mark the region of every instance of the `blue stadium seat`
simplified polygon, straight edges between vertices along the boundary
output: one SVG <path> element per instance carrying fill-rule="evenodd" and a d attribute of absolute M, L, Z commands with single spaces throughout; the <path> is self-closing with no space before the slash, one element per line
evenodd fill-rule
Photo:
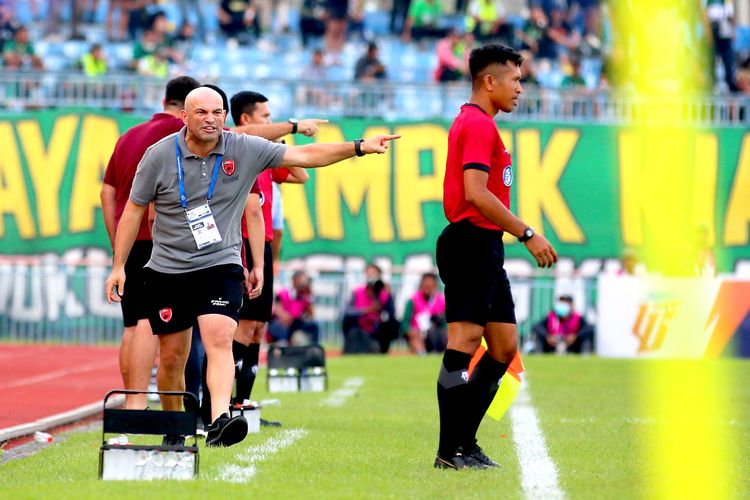
<path fill-rule="evenodd" d="M 738 26 L 736 29 L 734 44 L 735 51 L 741 54 L 746 55 L 750 50 L 750 26 Z"/>
<path fill-rule="evenodd" d="M 378 11 L 367 12 L 364 17 L 364 25 L 365 31 L 370 33 L 371 35 L 376 36 L 388 35 L 390 31 L 390 12 L 382 10 Z"/>

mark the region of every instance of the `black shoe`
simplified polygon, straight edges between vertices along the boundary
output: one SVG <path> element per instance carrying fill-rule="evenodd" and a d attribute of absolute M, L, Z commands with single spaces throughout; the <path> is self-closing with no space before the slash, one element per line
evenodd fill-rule
<path fill-rule="evenodd" d="M 162 442 L 162 446 L 185 446 L 185 437 L 180 435 L 164 435 Z"/>
<path fill-rule="evenodd" d="M 260 426 L 267 427 L 282 427 L 282 426 L 281 422 L 277 421 L 272 421 L 261 418 L 260 421 Z"/>
<path fill-rule="evenodd" d="M 228 414 L 224 413 L 212 424 L 208 427 L 206 441 L 206 446 L 223 446 L 227 447 L 240 442 L 247 436 L 248 430 L 247 420 L 241 416 L 230 418 Z"/>
<path fill-rule="evenodd" d="M 434 466 L 435 468 L 456 470 L 463 469 L 477 469 L 481 470 L 489 468 L 471 456 L 464 454 L 463 450 L 459 448 L 454 455 L 448 458 L 444 458 L 439 455 L 435 458 Z"/>
<path fill-rule="evenodd" d="M 481 448 L 476 444 L 465 448 L 465 454 L 471 457 L 475 460 L 482 464 L 487 468 L 492 468 L 499 467 L 499 464 L 486 455 Z"/>

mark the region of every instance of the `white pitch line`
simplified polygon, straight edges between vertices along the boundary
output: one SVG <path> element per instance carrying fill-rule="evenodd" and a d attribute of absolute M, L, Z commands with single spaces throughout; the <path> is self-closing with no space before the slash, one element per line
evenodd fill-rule
<path fill-rule="evenodd" d="M 346 379 L 342 387 L 334 392 L 327 398 L 321 401 L 321 406 L 339 407 L 343 406 L 350 397 L 356 394 L 358 388 L 364 384 L 364 379 L 360 377 L 351 377 L 353 378 Z"/>
<path fill-rule="evenodd" d="M 513 437 L 521 471 L 521 483 L 527 499 L 562 499 L 566 497 L 558 484 L 558 471 L 549 454 L 535 409 L 532 405 L 526 381 L 525 380 L 516 400 L 510 409 Z"/>
<path fill-rule="evenodd" d="M 236 483 L 242 483 L 247 482 L 253 478 L 257 471 L 257 464 L 261 463 L 273 458 L 279 451 L 290 446 L 307 435 L 308 431 L 301 428 L 295 428 L 282 431 L 268 439 L 265 443 L 249 446 L 246 451 L 240 453 L 237 458 L 244 465 L 230 464 L 223 466 L 219 472 L 218 480 Z"/>

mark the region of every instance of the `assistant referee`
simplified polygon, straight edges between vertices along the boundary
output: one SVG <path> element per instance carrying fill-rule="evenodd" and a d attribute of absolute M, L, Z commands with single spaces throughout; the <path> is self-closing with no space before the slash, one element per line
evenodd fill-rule
<path fill-rule="evenodd" d="M 471 98 L 461 109 L 450 129 L 444 189 L 444 210 L 449 223 L 438 238 L 436 259 L 441 278 L 445 285 L 448 342 L 439 374 L 437 390 L 440 419 L 439 449 L 433 466 L 446 469 L 484 469 L 498 466 L 477 445 L 476 434 L 482 419 L 498 388 L 498 383 L 516 353 L 518 338 L 516 321 L 509 280 L 503 267 L 504 261 L 503 233 L 507 231 L 523 242 L 540 267 L 551 267 L 557 260 L 557 254 L 549 242 L 510 211 L 510 190 L 513 180 L 511 158 L 500 137 L 494 119 L 498 111 L 512 112 L 522 91 L 520 82 L 522 55 L 508 47 L 492 44 L 471 51 L 469 62 L 472 84 Z M 489 348 L 468 377 L 470 361 L 483 336 Z"/>

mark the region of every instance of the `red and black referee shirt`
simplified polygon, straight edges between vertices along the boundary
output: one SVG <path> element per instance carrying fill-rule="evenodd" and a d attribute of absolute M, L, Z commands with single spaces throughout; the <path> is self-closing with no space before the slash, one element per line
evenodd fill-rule
<path fill-rule="evenodd" d="M 492 230 L 503 230 L 481 214 L 474 205 L 465 200 L 464 173 L 465 169 L 478 169 L 489 173 L 488 190 L 498 198 L 506 207 L 510 208 L 510 189 L 513 179 L 511 158 L 503 143 L 493 119 L 476 104 L 464 104 L 449 130 L 446 170 L 444 181 L 444 197 L 443 202 L 446 218 L 451 222 L 458 222 L 467 218 L 473 225 Z"/>

